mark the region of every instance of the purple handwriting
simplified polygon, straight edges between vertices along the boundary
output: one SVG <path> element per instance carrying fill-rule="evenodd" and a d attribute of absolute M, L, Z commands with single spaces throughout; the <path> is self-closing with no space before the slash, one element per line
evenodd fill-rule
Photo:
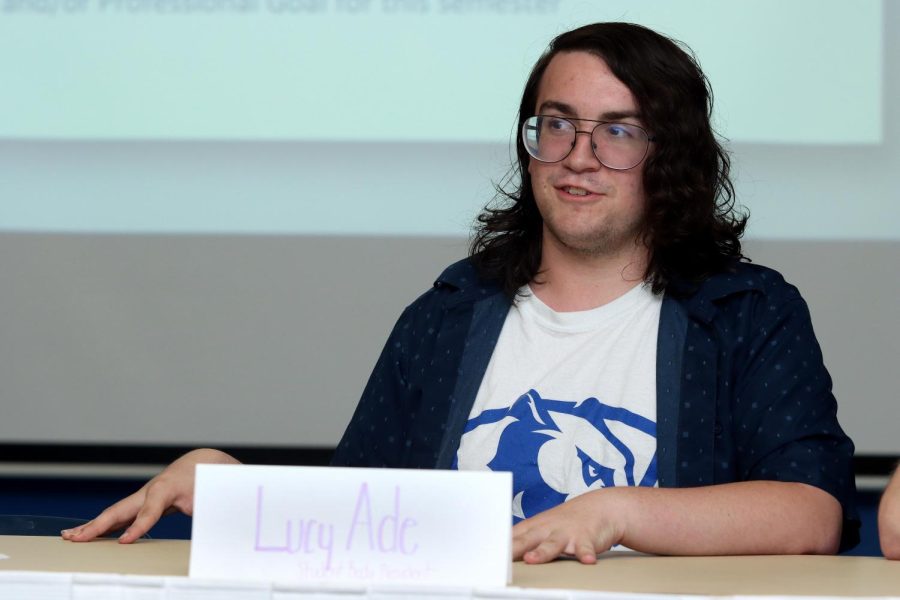
<path fill-rule="evenodd" d="M 325 551 L 326 555 L 325 566 L 326 570 L 331 568 L 333 555 L 334 525 L 318 521 L 314 519 L 296 519 L 296 526 L 293 520 L 287 519 L 284 526 L 284 543 L 277 545 L 264 545 L 261 541 L 261 533 L 263 521 L 264 487 L 260 485 L 257 491 L 257 502 L 255 544 L 254 549 L 258 552 L 270 552 L 295 554 L 299 552 L 310 553 Z M 316 535 L 312 536 L 315 530 Z"/>
<path fill-rule="evenodd" d="M 420 545 L 411 539 L 411 531 L 418 526 L 417 520 L 401 515 L 401 492 L 399 486 L 394 486 L 393 507 L 386 513 L 373 511 L 368 482 L 360 485 L 344 548 L 349 551 L 359 548 L 382 554 L 398 553 L 408 555 L 415 554 Z M 276 544 L 264 543 L 263 538 L 265 505 L 264 486 L 260 485 L 257 489 L 256 524 L 254 551 L 261 552 L 286 553 L 291 554 L 302 553 L 309 554 L 325 552 L 324 570 L 331 569 L 334 551 L 335 525 L 314 519 L 285 519 L 283 538 Z"/>
<path fill-rule="evenodd" d="M 358 535 L 365 535 L 364 541 L 368 543 L 368 550 L 390 553 L 414 554 L 418 548 L 418 543 L 408 544 L 407 535 L 411 529 L 417 526 L 416 520 L 409 518 L 401 518 L 400 509 L 400 487 L 395 485 L 393 511 L 379 519 L 377 515 L 373 516 L 369 492 L 368 483 L 364 482 L 361 486 L 358 495 L 351 525 L 346 542 L 346 549 L 351 551 Z M 377 529 L 374 527 L 377 519 Z"/>

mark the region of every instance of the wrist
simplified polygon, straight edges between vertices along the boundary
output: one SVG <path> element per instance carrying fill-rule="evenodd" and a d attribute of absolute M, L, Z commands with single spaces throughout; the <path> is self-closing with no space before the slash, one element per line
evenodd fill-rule
<path fill-rule="evenodd" d="M 624 544 L 628 534 L 629 526 L 633 518 L 633 503 L 632 492 L 637 488 L 627 487 L 608 487 L 592 491 L 584 495 L 586 500 L 591 506 L 590 511 L 597 528 L 603 531 L 603 535 L 611 541 L 611 545 Z"/>

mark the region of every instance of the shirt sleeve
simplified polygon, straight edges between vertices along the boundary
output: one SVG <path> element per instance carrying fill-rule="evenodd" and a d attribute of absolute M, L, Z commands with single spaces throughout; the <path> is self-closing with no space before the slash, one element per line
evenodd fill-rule
<path fill-rule="evenodd" d="M 852 459 L 854 451 L 853 443 L 840 426 L 837 419 L 837 403 L 832 392 L 832 381 L 824 365 L 822 353 L 814 333 L 806 302 L 796 293 L 778 302 L 768 299 L 754 307 L 753 330 L 746 348 L 745 367 L 737 382 L 734 410 L 737 453 L 741 478 L 745 480 L 772 480 L 804 483 L 820 488 L 835 497 L 842 504 L 844 519 L 843 549 L 857 544 L 859 523 L 855 508 L 855 485 Z"/>
<path fill-rule="evenodd" d="M 407 404 L 410 390 L 405 372 L 406 355 L 409 341 L 406 335 L 410 328 L 412 306 L 401 315 L 388 338 L 372 372 L 355 411 L 330 462 L 335 466 L 378 467 L 398 467 L 403 465 L 402 457 L 407 436 L 403 406 Z"/>

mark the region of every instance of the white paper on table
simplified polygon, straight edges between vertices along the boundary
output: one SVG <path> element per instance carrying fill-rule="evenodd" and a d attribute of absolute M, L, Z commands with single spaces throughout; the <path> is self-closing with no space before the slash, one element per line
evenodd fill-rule
<path fill-rule="evenodd" d="M 254 581 L 374 583 L 501 587 L 509 582 L 511 550 L 511 474 L 490 472 L 229 465 L 197 465 L 190 570 L 191 577 Z"/>
<path fill-rule="evenodd" d="M 304 583 L 274 583 L 272 590 L 272 600 L 368 600 L 368 588 L 363 584 L 329 583 L 317 583 L 308 582 Z"/>
<path fill-rule="evenodd" d="M 72 580 L 71 600 L 165 600 L 165 581 L 163 577 L 153 576 L 89 573 L 74 573 Z"/>
<path fill-rule="evenodd" d="M 72 574 L 55 572 L 21 571 L 0 571 L 0 598 L 39 598 L 43 600 L 71 600 L 71 592 Z"/>
<path fill-rule="evenodd" d="M 195 579 L 179 577 L 166 579 L 166 600 L 272 600 L 272 584 L 261 582 L 209 580 Z"/>
<path fill-rule="evenodd" d="M 733 600 L 728 596 L 690 595 L 684 594 L 662 593 L 628 592 L 590 591 L 579 590 L 570 592 L 569 600 L 725 600 L 723 599 Z M 756 600 L 771 600 L 769 599 L 759 598 Z"/>

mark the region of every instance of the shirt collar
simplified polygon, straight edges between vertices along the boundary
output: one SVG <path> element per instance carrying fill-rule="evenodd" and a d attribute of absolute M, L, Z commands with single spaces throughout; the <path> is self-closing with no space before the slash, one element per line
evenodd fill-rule
<path fill-rule="evenodd" d="M 715 302 L 731 295 L 754 290 L 762 291 L 765 286 L 766 271 L 755 268 L 748 263 L 736 260 L 722 271 L 707 278 L 700 283 L 690 282 L 683 280 L 674 280 L 666 287 L 666 294 L 680 300 L 691 315 L 705 322 L 711 321 L 717 311 Z M 480 278 L 472 262 L 468 258 L 459 261 L 446 268 L 434 282 L 434 288 L 450 288 L 454 293 L 447 305 L 454 305 L 468 301 L 476 301 L 503 292 L 496 282 L 486 281 Z"/>

